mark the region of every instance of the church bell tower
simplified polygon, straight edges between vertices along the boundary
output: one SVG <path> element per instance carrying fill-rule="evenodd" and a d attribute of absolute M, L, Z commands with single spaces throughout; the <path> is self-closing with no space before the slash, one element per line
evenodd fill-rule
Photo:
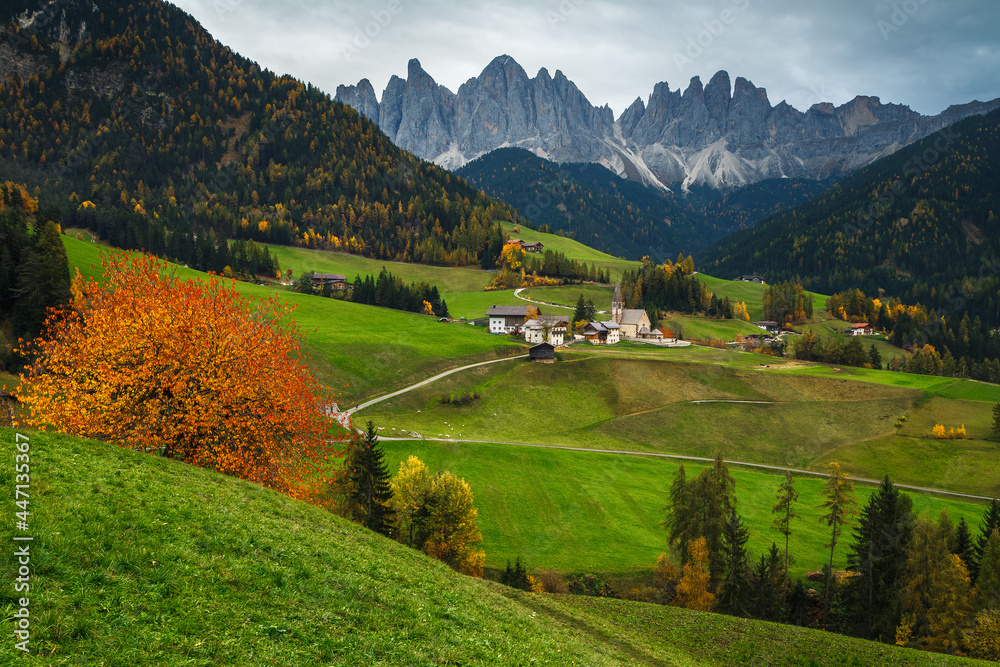
<path fill-rule="evenodd" d="M 612 302 L 611 313 L 612 319 L 616 324 L 620 324 L 622 319 L 623 302 L 620 285 L 617 281 Z"/>

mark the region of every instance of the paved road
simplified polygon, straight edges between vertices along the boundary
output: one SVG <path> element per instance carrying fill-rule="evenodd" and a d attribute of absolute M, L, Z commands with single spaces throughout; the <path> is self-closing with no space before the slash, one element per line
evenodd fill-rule
<path fill-rule="evenodd" d="M 524 297 L 520 295 L 520 292 L 527 288 L 519 288 L 514 290 L 514 296 L 519 299 L 527 301 L 535 304 L 561 308 L 569 310 L 575 310 L 574 307 L 567 306 L 560 304 L 535 300 L 529 297 Z"/>
<path fill-rule="evenodd" d="M 549 445 L 496 441 L 491 441 L 437 437 L 416 438 L 380 436 L 380 440 L 391 441 L 414 441 L 421 440 L 445 442 L 458 442 L 474 444 L 485 444 L 554 449 L 635 456 L 642 456 L 711 463 L 714 459 L 710 458 L 650 452 L 640 452 L 625 450 L 612 450 L 554 445 Z M 725 464 L 773 471 L 826 477 L 830 476 L 826 473 L 771 465 L 725 460 Z M 954 497 L 990 501 L 990 497 L 955 492 L 939 489 L 903 484 L 893 484 L 899 488 Z M 848 476 L 851 481 L 880 485 L 881 480 Z"/>
<path fill-rule="evenodd" d="M 428 379 L 392 393 L 372 399 L 347 410 L 346 414 L 352 414 L 357 411 L 391 398 L 408 392 L 431 383 L 442 378 L 455 373 L 472 368 L 517 359 L 522 359 L 527 358 L 528 354 L 516 356 L 476 363 L 452 369 L 434 376 Z"/>

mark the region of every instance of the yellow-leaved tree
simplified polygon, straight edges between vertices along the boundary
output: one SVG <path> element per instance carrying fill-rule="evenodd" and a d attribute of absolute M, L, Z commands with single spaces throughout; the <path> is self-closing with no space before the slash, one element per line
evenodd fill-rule
<path fill-rule="evenodd" d="M 83 280 L 78 272 L 71 286 L 72 302 L 62 312 L 49 315 L 43 335 L 20 349 L 33 362 L 25 370 L 17 396 L 29 411 L 23 425 L 98 439 L 135 450 L 160 454 L 262 484 L 297 498 L 314 499 L 325 486 L 321 469 L 329 457 L 341 454 L 333 445 L 325 412 L 326 397 L 299 352 L 299 333 L 289 318 L 290 308 L 274 299 L 250 302 L 220 278 L 182 281 L 171 274 L 166 264 L 150 256 L 106 255 L 102 280 Z"/>
<path fill-rule="evenodd" d="M 393 494 L 390 506 L 396 513 L 396 538 L 444 562 L 459 571 L 472 576 L 481 576 L 485 557 L 483 551 L 475 546 L 483 540 L 476 522 L 478 515 L 470 485 L 464 480 L 447 471 L 432 476 L 418 458 L 410 456 L 407 461 L 401 462 L 399 470 L 391 483 Z"/>
<path fill-rule="evenodd" d="M 711 578 L 708 566 L 708 551 L 705 537 L 700 537 L 688 542 L 688 559 L 682 569 L 682 575 L 676 587 L 676 594 L 672 605 L 699 611 L 710 611 L 714 602 L 715 597 L 709 589 Z"/>

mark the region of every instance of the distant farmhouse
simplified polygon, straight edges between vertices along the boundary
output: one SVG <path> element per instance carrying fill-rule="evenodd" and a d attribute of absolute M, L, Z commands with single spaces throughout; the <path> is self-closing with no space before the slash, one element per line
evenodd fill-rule
<path fill-rule="evenodd" d="M 517 245 L 526 252 L 541 253 L 544 247 L 541 242 L 526 242 L 520 239 L 511 239 L 506 243 Z"/>
<path fill-rule="evenodd" d="M 845 331 L 846 334 L 855 336 L 870 335 L 875 335 L 875 330 L 873 326 L 866 322 L 864 323 L 858 323 L 852 324 L 851 329 Z"/>
<path fill-rule="evenodd" d="M 593 345 L 613 345 L 619 343 L 621 329 L 619 325 L 613 321 L 601 322 L 594 321 L 588 323 L 583 329 L 582 334 L 586 340 L 590 341 Z"/>
<path fill-rule="evenodd" d="M 557 315 L 540 315 L 536 318 L 526 321 L 521 328 L 525 335 L 526 342 L 535 344 L 546 342 L 556 346 L 563 345 L 566 333 L 569 327 L 569 322 L 566 317 Z"/>
<path fill-rule="evenodd" d="M 328 284 L 334 290 L 341 291 L 352 287 L 344 275 L 312 272 L 312 283 L 314 288 L 321 289 Z"/>
<path fill-rule="evenodd" d="M 780 333 L 782 327 L 778 322 L 774 321 L 760 321 L 754 323 L 754 325 L 770 333 Z"/>
<path fill-rule="evenodd" d="M 760 284 L 766 284 L 766 283 L 763 277 L 758 275 L 742 275 L 734 279 L 735 281 L 746 282 L 752 282 Z"/>
<path fill-rule="evenodd" d="M 489 319 L 489 332 L 497 334 L 513 333 L 526 323 L 529 306 L 501 306 L 493 305 L 488 310 L 486 314 Z M 536 312 L 541 315 L 540 309 L 535 308 Z"/>

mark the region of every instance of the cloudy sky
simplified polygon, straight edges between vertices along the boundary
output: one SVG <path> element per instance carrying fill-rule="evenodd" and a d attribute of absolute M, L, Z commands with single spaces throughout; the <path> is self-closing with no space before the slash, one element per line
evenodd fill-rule
<path fill-rule="evenodd" d="M 1000 8 L 998 0 L 841 0 L 822 2 L 795 0 L 710 0 L 694 3 L 654 0 L 611 2 L 604 0 L 518 0 L 494 2 L 470 0 L 172 0 L 199 20 L 216 38 L 269 69 L 301 78 L 333 94 L 337 85 L 369 78 L 380 97 L 390 75 L 406 76 L 407 60 L 416 57 L 435 80 L 455 91 L 466 79 L 477 76 L 496 55 L 509 54 L 532 76 L 542 67 L 563 71 L 595 105 L 609 104 L 617 115 L 638 96 L 645 101 L 656 82 L 666 81 L 671 89 L 684 88 L 696 74 L 706 83 L 721 68 L 767 89 L 772 105 L 784 99 L 802 111 L 820 100 L 841 104 L 860 94 L 879 96 L 883 102 L 905 103 L 921 113 L 936 114 L 951 104 L 1000 97 Z"/>

